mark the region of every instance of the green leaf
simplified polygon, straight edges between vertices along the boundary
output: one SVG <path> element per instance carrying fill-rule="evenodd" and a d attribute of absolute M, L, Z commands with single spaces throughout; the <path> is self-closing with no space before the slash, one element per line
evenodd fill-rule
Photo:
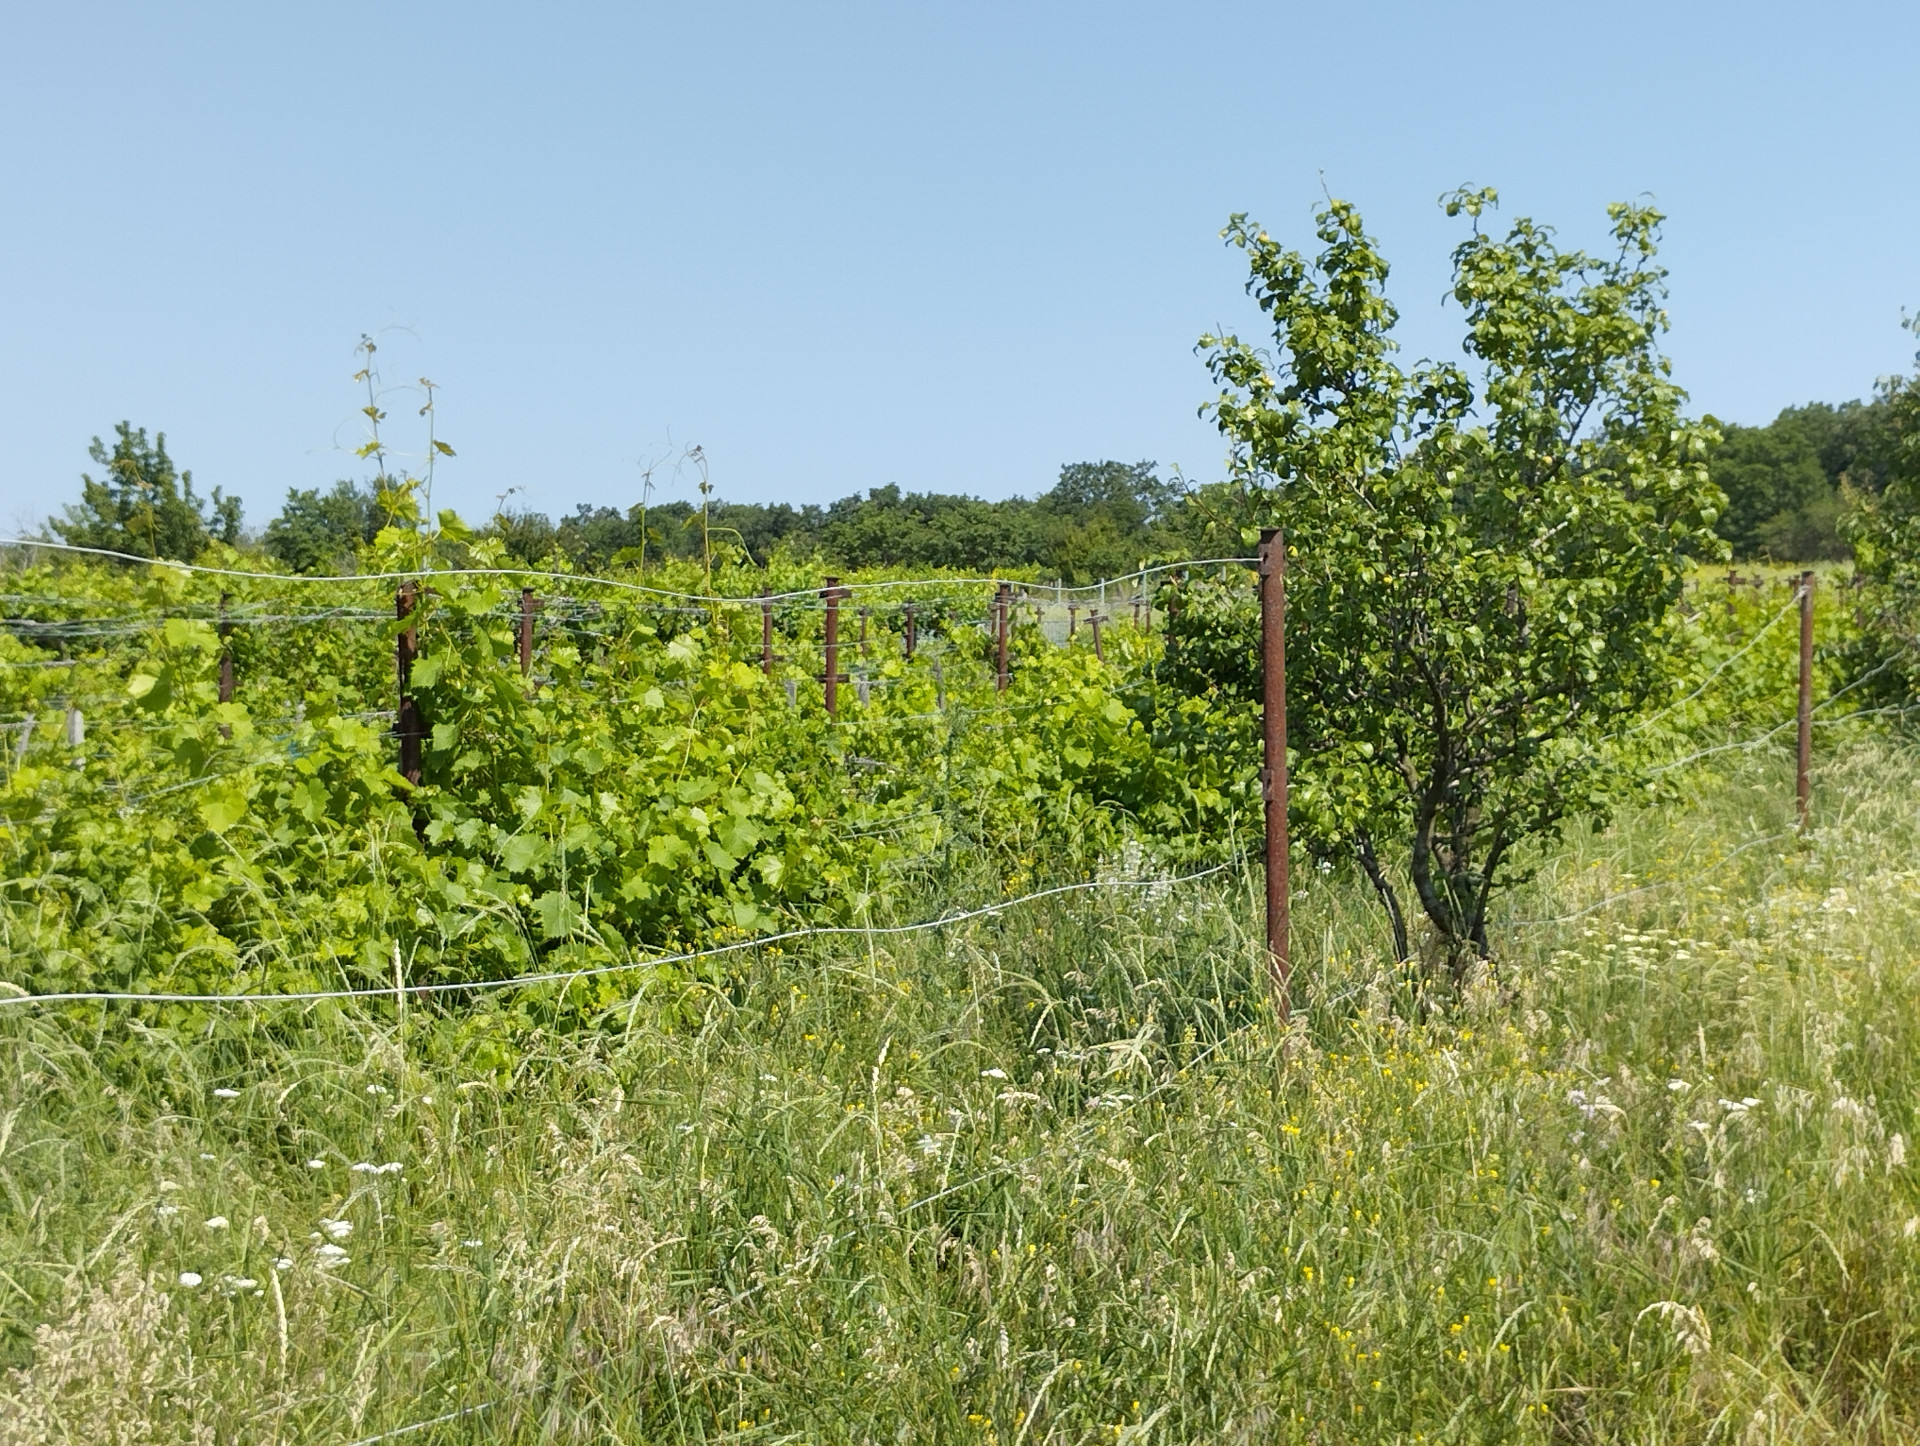
<path fill-rule="evenodd" d="M 215 784 L 204 789 L 196 805 L 197 812 L 210 831 L 216 834 L 224 834 L 244 817 L 247 811 L 247 797 L 244 787 L 237 784 Z"/>

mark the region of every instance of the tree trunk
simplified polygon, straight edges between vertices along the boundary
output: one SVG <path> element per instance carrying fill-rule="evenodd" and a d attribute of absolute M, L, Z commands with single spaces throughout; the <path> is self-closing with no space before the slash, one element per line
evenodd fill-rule
<path fill-rule="evenodd" d="M 1405 916 L 1390 879 L 1386 875 L 1378 859 L 1370 834 L 1363 829 L 1355 834 L 1355 850 L 1358 861 L 1375 889 L 1388 915 L 1393 937 L 1393 944 L 1396 964 L 1404 965 L 1411 956 Z"/>

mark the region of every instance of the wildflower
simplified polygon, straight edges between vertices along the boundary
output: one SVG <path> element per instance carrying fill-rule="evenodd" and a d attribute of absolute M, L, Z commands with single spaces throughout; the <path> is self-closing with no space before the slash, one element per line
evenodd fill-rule
<path fill-rule="evenodd" d="M 239 1098 L 240 1091 L 223 1087 L 217 1088 L 212 1092 L 215 1098 L 228 1099 Z"/>
<path fill-rule="evenodd" d="M 1906 1161 L 1906 1141 L 1903 1134 L 1896 1133 L 1889 1139 L 1887 1158 L 1887 1166 L 1889 1170 L 1901 1167 Z"/>
<path fill-rule="evenodd" d="M 156 1207 L 156 1214 L 157 1218 L 164 1220 L 172 1217 L 180 1212 L 180 1206 L 164 1202 Z"/>
<path fill-rule="evenodd" d="M 322 1170 L 325 1166 L 325 1161 L 318 1159 L 310 1159 L 307 1163 L 307 1167 L 311 1170 Z"/>
<path fill-rule="evenodd" d="M 182 1271 L 178 1277 L 178 1283 L 183 1287 L 190 1289 L 198 1288 L 203 1282 L 203 1277 L 198 1273 L 191 1271 Z"/>
<path fill-rule="evenodd" d="M 322 1231 L 332 1240 L 337 1241 L 349 1238 L 353 1229 L 352 1222 L 342 1219 L 328 1219 L 322 1218 L 319 1223 Z"/>
<path fill-rule="evenodd" d="M 1675 1077 L 1669 1080 L 1667 1084 L 1669 1091 L 1676 1093 L 1683 1093 L 1691 1089 L 1691 1085 L 1686 1080 Z"/>
<path fill-rule="evenodd" d="M 207 1219 L 205 1223 L 205 1228 L 216 1231 L 226 1229 L 230 1223 L 225 1216 L 216 1215 Z"/>
<path fill-rule="evenodd" d="M 206 1152 L 200 1152 L 198 1158 L 204 1162 L 209 1162 L 213 1161 L 217 1158 L 214 1154 Z"/>
<path fill-rule="evenodd" d="M 257 1288 L 258 1282 L 252 1278 L 227 1275 L 222 1277 L 222 1286 L 232 1292 L 237 1292 L 253 1290 Z"/>
<path fill-rule="evenodd" d="M 388 1162 L 384 1164 L 375 1164 L 371 1162 L 358 1162 L 349 1167 L 351 1172 L 374 1175 L 397 1174 L 404 1168 L 400 1162 Z"/>
<path fill-rule="evenodd" d="M 463 1247 L 474 1249 L 481 1248 L 484 1242 L 480 1239 L 476 1238 L 462 1240 Z"/>
<path fill-rule="evenodd" d="M 378 1096 L 390 1093 L 385 1087 L 375 1084 L 369 1084 L 366 1088 L 366 1093 L 371 1096 Z"/>
<path fill-rule="evenodd" d="M 295 1262 L 291 1259 L 283 1256 L 277 1256 L 273 1261 L 274 1268 L 278 1271 L 284 1271 L 291 1268 Z"/>
<path fill-rule="evenodd" d="M 1008 1078 L 1005 1070 L 995 1067 L 981 1071 L 981 1077 L 998 1080 L 1004 1080 Z"/>
<path fill-rule="evenodd" d="M 316 1252 L 320 1268 L 327 1269 L 346 1264 L 350 1258 L 345 1250 L 339 1246 L 329 1242 L 320 1244 Z"/>

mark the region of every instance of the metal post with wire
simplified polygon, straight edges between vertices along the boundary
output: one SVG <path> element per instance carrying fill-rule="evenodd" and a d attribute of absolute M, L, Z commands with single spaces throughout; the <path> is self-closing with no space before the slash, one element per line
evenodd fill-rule
<path fill-rule="evenodd" d="M 1262 528 L 1259 556 L 1263 674 L 1263 726 L 1265 763 L 1261 776 L 1265 806 L 1266 916 L 1269 987 L 1280 1023 L 1286 1024 L 1290 1014 L 1290 905 L 1287 743 L 1285 675 L 1285 545 L 1280 528 Z"/>
<path fill-rule="evenodd" d="M 232 702 L 235 695 L 235 670 L 232 646 L 233 625 L 227 617 L 231 596 L 230 592 L 222 591 L 219 598 L 217 634 L 220 641 L 220 654 L 217 697 L 221 705 Z M 232 736 L 231 724 L 221 723 L 218 731 L 223 740 L 230 740 Z"/>
<path fill-rule="evenodd" d="M 1807 569 L 1800 575 L 1799 606 L 1800 623 L 1797 736 L 1796 798 L 1799 830 L 1804 834 L 1810 827 L 1810 787 L 1812 683 L 1814 605 L 1813 598 L 1815 573 Z"/>
<path fill-rule="evenodd" d="M 399 772 L 410 784 L 419 785 L 422 775 L 421 744 L 423 731 L 419 709 L 411 690 L 411 669 L 417 655 L 417 637 L 415 628 L 409 620 L 415 611 L 418 595 L 417 584 L 410 580 L 401 584 L 396 594 L 397 619 L 407 624 L 396 636 L 396 656 L 398 699 L 395 729 L 399 744 Z"/>
<path fill-rule="evenodd" d="M 534 615 L 541 604 L 530 587 L 522 587 L 521 592 L 518 631 L 518 659 L 523 678 L 530 675 L 533 653 L 534 627 Z"/>
<path fill-rule="evenodd" d="M 1006 691 L 1009 679 L 1008 663 L 1009 627 L 1011 606 L 1010 585 L 1004 582 L 999 585 L 995 600 L 996 653 L 996 690 L 1002 693 Z"/>
<path fill-rule="evenodd" d="M 830 717 L 837 716 L 838 684 L 846 679 L 838 670 L 838 612 L 841 593 L 838 576 L 827 576 L 821 595 L 825 604 L 824 625 L 824 641 L 825 665 L 823 677 L 826 709 Z"/>

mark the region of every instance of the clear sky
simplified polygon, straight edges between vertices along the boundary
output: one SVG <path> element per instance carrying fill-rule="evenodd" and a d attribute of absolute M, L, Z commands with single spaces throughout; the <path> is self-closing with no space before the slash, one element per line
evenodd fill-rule
<path fill-rule="evenodd" d="M 1905 3 L 1162 4 L 102 5 L 9 5 L 0 27 L 0 520 L 36 519 L 76 495 L 88 440 L 122 418 L 162 431 L 199 486 L 239 492 L 257 526 L 293 487 L 360 474 L 354 344 L 374 332 L 387 381 L 439 383 L 439 429 L 460 454 L 440 470 L 436 503 L 485 517 L 500 493 L 543 511 L 637 500 L 641 461 L 699 443 L 723 497 L 818 502 L 883 483 L 1000 496 L 1043 489 L 1069 460 L 1150 458 L 1200 481 L 1220 475 L 1221 443 L 1195 412 L 1210 390 L 1192 344 L 1204 329 L 1258 325 L 1218 228 L 1238 209 L 1305 247 L 1322 187 L 1358 202 L 1391 257 L 1408 359 L 1452 350 L 1459 316 L 1442 306 L 1447 251 L 1460 234 L 1434 201 L 1459 183 L 1498 185 L 1506 212 L 1553 222 L 1570 243 L 1601 244 L 1605 202 L 1650 193 L 1667 213 L 1675 369 L 1701 411 L 1754 423 L 1795 402 L 1855 398 L 1913 360 L 1900 312 L 1920 305 L 1920 168 L 1912 116 L 1920 5 Z M 391 436 L 417 447 L 416 403 L 395 394 Z"/>

